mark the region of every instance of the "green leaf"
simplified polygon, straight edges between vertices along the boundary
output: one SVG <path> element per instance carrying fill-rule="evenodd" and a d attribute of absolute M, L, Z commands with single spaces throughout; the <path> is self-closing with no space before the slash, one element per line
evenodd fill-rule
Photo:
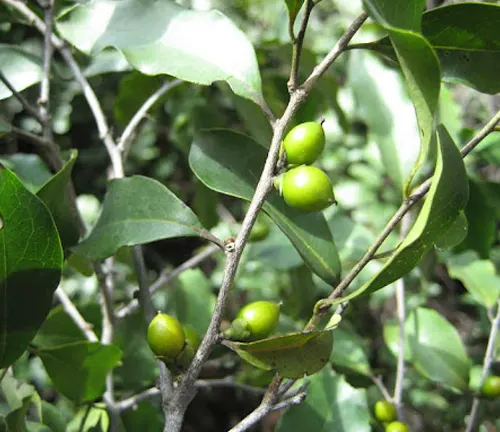
<path fill-rule="evenodd" d="M 34 195 L 27 190 L 13 173 L 0 165 L 0 310 L 3 311 L 0 320 L 0 369 L 9 366 L 21 355 L 42 324 L 51 307 L 53 294 L 58 285 L 61 274 L 63 255 L 60 241 L 56 227 L 46 206 Z"/>
<path fill-rule="evenodd" d="M 366 351 L 366 345 L 364 341 L 354 328 L 354 327 L 344 320 L 343 320 L 340 326 L 335 331 L 335 349 L 331 352 L 330 360 L 334 366 L 339 366 L 344 369 L 350 370 L 357 373 L 367 376 L 371 376 L 371 370 Z"/>
<path fill-rule="evenodd" d="M 121 357 L 121 352 L 115 345 L 103 345 L 97 342 L 80 341 L 65 345 L 37 350 L 37 352 L 41 359 L 49 376 L 53 382 L 56 390 L 78 404 L 96 399 L 104 393 L 106 376 L 117 364 Z"/>
<path fill-rule="evenodd" d="M 462 3 L 431 9 L 423 15 L 422 26 L 422 32 L 436 50 L 441 62 L 445 81 L 462 83 L 485 93 L 494 94 L 500 92 L 500 84 L 496 72 L 500 67 L 500 36 L 495 23 L 500 22 L 500 6 L 492 3 Z"/>
<path fill-rule="evenodd" d="M 195 214 L 169 190 L 158 181 L 142 176 L 131 176 L 133 177 L 112 180 L 109 186 L 104 200 L 102 212 L 90 235 L 72 250 L 90 259 L 101 259 L 111 256 L 121 247 L 142 244 L 162 239 L 196 235 L 201 226 Z"/>
<path fill-rule="evenodd" d="M 298 13 L 302 6 L 304 2 L 304 0 L 285 0 L 286 5 L 289 13 L 289 18 L 292 28 Z"/>
<path fill-rule="evenodd" d="M 276 432 L 326 431 L 331 432 L 368 432 L 372 430 L 370 423 L 370 413 L 367 402 L 366 390 L 353 388 L 346 382 L 343 376 L 335 374 L 328 368 L 324 368 L 321 372 L 307 379 L 307 397 L 303 403 L 289 408 L 280 418 Z"/>
<path fill-rule="evenodd" d="M 247 343 L 225 341 L 225 345 L 232 349 L 245 360 L 258 368 L 266 370 L 276 370 L 283 378 L 301 378 L 304 374 L 311 375 L 322 369 L 328 362 L 333 345 L 333 330 L 328 330 L 294 333 L 262 339 L 258 341 Z"/>
<path fill-rule="evenodd" d="M 463 211 L 460 211 L 458 216 L 455 220 L 439 237 L 434 243 L 435 247 L 439 250 L 443 250 L 451 248 L 462 242 L 467 235 L 468 231 L 468 222 L 466 217 Z"/>
<path fill-rule="evenodd" d="M 405 358 L 424 376 L 447 387 L 463 391 L 468 389 L 470 362 L 463 344 L 457 331 L 451 324 L 434 310 L 423 308 L 418 308 L 410 314 L 405 324 Z M 392 353 L 397 357 L 398 349 L 398 329 L 396 325 L 385 325 L 384 330 L 384 338 Z"/>
<path fill-rule="evenodd" d="M 251 200 L 266 157 L 266 150 L 248 137 L 228 130 L 210 130 L 195 138 L 192 145 L 189 160 L 190 165 L 197 177 L 210 188 L 219 192 L 247 200 Z M 287 206 L 279 195 L 273 190 L 264 205 L 263 209 L 290 240 L 310 269 L 328 283 L 333 284 L 337 281 L 340 273 L 340 263 L 337 251 L 324 217 L 322 213 L 302 213 Z"/>
<path fill-rule="evenodd" d="M 70 192 L 69 187 L 72 169 L 77 157 L 77 151 L 72 151 L 69 158 L 60 171 L 44 184 L 36 194 L 46 205 L 51 213 L 58 230 L 62 245 L 65 250 L 74 245 L 78 242 L 80 235 L 77 219 L 73 212 L 69 195 Z"/>
<path fill-rule="evenodd" d="M 466 252 L 462 254 L 450 257 L 447 261 L 448 270 L 450 277 L 460 280 L 476 301 L 487 307 L 491 307 L 495 305 L 500 295 L 500 277 L 496 273 L 495 265 L 489 260 L 480 260 L 475 257 L 478 256 L 470 252 Z"/>
<path fill-rule="evenodd" d="M 54 405 L 43 400 L 42 401 L 42 419 L 43 423 L 49 427 L 52 432 L 66 432 L 66 426 L 67 422 L 64 416 L 62 415 L 61 410 Z"/>
<path fill-rule="evenodd" d="M 0 162 L 2 163 L 16 174 L 28 190 L 36 194 L 40 187 L 52 177 L 52 174 L 39 156 L 35 154 L 17 153 L 0 158 Z"/>
<path fill-rule="evenodd" d="M 421 27 L 421 20 L 422 14 L 425 8 L 425 0 L 362 0 L 365 6 L 367 11 L 372 18 L 381 25 L 385 27 L 393 27 L 406 29 L 419 32 Z"/>
<path fill-rule="evenodd" d="M 438 128 L 438 152 L 435 172 L 432 180 L 432 184 L 423 206 L 412 228 L 404 240 L 385 264 L 381 271 L 368 282 L 345 297 L 337 300 L 338 304 L 363 294 L 369 294 L 382 288 L 402 277 L 415 267 L 426 252 L 455 221 L 468 200 L 468 183 L 465 168 L 460 152 L 443 126 Z"/>
<path fill-rule="evenodd" d="M 0 63 L 2 66 L 2 72 L 12 86 L 16 91 L 20 92 L 36 83 L 40 81 L 43 75 L 43 63 L 41 58 L 33 54 L 18 46 L 6 44 L 0 44 Z M 0 100 L 6 99 L 12 96 L 12 92 L 0 81 Z"/>
<path fill-rule="evenodd" d="M 405 179 L 409 174 L 417 159 L 419 151 L 419 137 L 417 123 L 414 109 L 409 100 L 401 74 L 385 65 L 373 55 L 369 53 L 353 51 L 349 58 L 348 68 L 349 86 L 352 90 L 354 96 L 356 117 L 365 122 L 368 127 L 368 136 L 371 141 L 375 142 L 379 150 L 381 160 L 387 174 L 399 190 L 403 189 Z"/>
<path fill-rule="evenodd" d="M 194 270 L 188 270 L 182 273 L 179 278 L 180 286 L 176 288 L 174 293 L 175 309 L 177 313 L 177 317 L 182 324 L 190 324 L 200 337 L 206 332 L 214 310 L 216 299 L 211 289 L 211 284 L 209 279 L 205 276 L 201 270 L 196 269 Z"/>
<path fill-rule="evenodd" d="M 6 374 L 0 383 L 0 387 L 4 398 L 7 403 L 8 408 L 6 412 L 5 421 L 7 425 L 7 431 L 26 431 L 26 416 L 33 399 L 38 396 L 34 387 L 23 382 L 16 380 L 11 374 Z"/>
<path fill-rule="evenodd" d="M 481 258 L 488 258 L 491 248 L 495 241 L 497 234 L 497 216 L 491 202 L 495 192 L 484 190 L 484 182 L 474 181 L 469 178 L 469 200 L 465 208 L 465 213 L 468 223 L 468 231 L 464 241 L 456 248 L 460 251 L 469 250 L 473 250 L 477 252 Z"/>
<path fill-rule="evenodd" d="M 85 336 L 82 331 L 65 311 L 60 304 L 51 310 L 34 339 L 33 344 L 39 347 L 43 348 L 63 345 L 74 342 L 85 340 Z M 101 329 L 101 323 L 102 317 L 100 307 L 97 303 L 83 306 L 76 304 L 79 311 L 85 320 L 92 326 L 95 333 L 99 336 Z"/>
<path fill-rule="evenodd" d="M 133 67 L 147 75 L 166 74 L 199 84 L 209 85 L 216 81 L 226 81 L 236 94 L 252 100 L 262 105 L 261 79 L 254 50 L 246 35 L 234 25 L 232 21 L 220 12 L 214 10 L 209 12 L 189 10 L 171 1 L 151 1 L 125 0 L 118 2 L 107 0 L 94 0 L 88 4 L 75 7 L 58 19 L 57 28 L 63 37 L 82 51 L 88 53 L 95 53 L 108 46 L 113 46 L 122 52 Z"/>
<path fill-rule="evenodd" d="M 82 407 L 67 425 L 66 432 L 102 432 L 109 431 L 109 422 L 110 424 L 109 416 L 104 403 L 97 403 L 92 406 L 89 412 L 88 407 Z M 84 423 L 83 431 L 81 427 Z"/>
<path fill-rule="evenodd" d="M 416 173 L 426 160 L 432 140 L 435 114 L 439 97 L 441 73 L 438 58 L 428 41 L 420 34 L 422 14 L 425 7 L 425 0 L 414 0 L 410 1 L 404 0 L 365 0 L 364 4 L 372 17 L 387 30 L 398 60 L 405 78 L 409 93 L 415 107 L 420 137 L 420 152 L 412 172 L 405 182 L 404 193 L 408 195 L 411 184 Z"/>

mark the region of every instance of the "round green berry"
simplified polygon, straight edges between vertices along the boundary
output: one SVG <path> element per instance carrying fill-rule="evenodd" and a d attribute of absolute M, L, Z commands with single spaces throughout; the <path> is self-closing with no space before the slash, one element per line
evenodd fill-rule
<path fill-rule="evenodd" d="M 170 359 L 174 358 L 183 350 L 185 343 L 185 334 L 181 325 L 177 319 L 169 315 L 161 313 L 158 313 L 153 319 L 149 325 L 147 333 L 147 340 L 151 349 L 156 356 Z"/>
<path fill-rule="evenodd" d="M 284 200 L 289 206 L 305 212 L 317 212 L 325 209 L 335 202 L 335 198 L 332 184 L 329 178 L 321 169 L 312 166 L 302 165 L 285 173 L 279 185 Z"/>
<path fill-rule="evenodd" d="M 404 423 L 397 421 L 395 421 L 388 424 L 385 429 L 385 432 L 409 432 L 409 430 L 408 426 Z"/>
<path fill-rule="evenodd" d="M 485 381 L 482 387 L 481 388 L 481 394 L 489 398 L 495 398 L 500 397 L 500 376 L 489 376 Z"/>
<path fill-rule="evenodd" d="M 298 125 L 290 130 L 283 141 L 283 146 L 286 156 L 287 164 L 294 165 L 311 164 L 316 160 L 323 150 L 325 145 L 325 136 L 323 128 L 320 123 L 312 122 L 307 122 Z"/>
<path fill-rule="evenodd" d="M 380 400 L 376 402 L 374 409 L 375 416 L 378 420 L 384 423 L 387 422 L 393 422 L 397 417 L 397 412 L 395 406 L 390 402 L 386 400 Z"/>

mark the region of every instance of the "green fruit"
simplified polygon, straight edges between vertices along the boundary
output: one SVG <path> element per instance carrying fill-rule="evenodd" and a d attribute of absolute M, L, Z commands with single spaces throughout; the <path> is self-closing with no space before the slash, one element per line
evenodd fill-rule
<path fill-rule="evenodd" d="M 276 303 L 267 301 L 257 301 L 248 304 L 241 309 L 232 323 L 230 328 L 223 333 L 227 338 L 240 341 L 253 341 L 265 338 L 271 334 L 275 329 L 278 323 L 280 311 L 280 305 Z"/>
<path fill-rule="evenodd" d="M 500 397 L 500 376 L 491 376 L 487 378 L 486 379 L 481 389 L 481 394 L 484 396 L 491 398 L 495 398 Z"/>
<path fill-rule="evenodd" d="M 200 345 L 201 341 L 200 337 L 194 328 L 190 325 L 185 325 L 187 326 L 183 326 L 183 328 L 185 335 L 186 344 L 192 347 L 193 347 L 194 351 L 196 351 Z"/>
<path fill-rule="evenodd" d="M 311 164 L 316 160 L 323 150 L 325 145 L 325 135 L 321 124 L 316 122 L 307 122 L 298 125 L 289 131 L 283 142 L 283 148 L 286 155 L 287 163 L 293 165 Z"/>
<path fill-rule="evenodd" d="M 269 228 L 268 224 L 264 222 L 261 218 L 258 218 L 255 223 L 250 233 L 249 237 L 249 241 L 254 242 L 260 241 L 265 239 L 269 234 L 270 229 Z"/>
<path fill-rule="evenodd" d="M 185 334 L 181 325 L 177 319 L 169 315 L 161 313 L 158 313 L 153 319 L 149 325 L 147 333 L 147 340 L 151 349 L 157 357 L 172 359 L 179 355 L 185 346 Z"/>
<path fill-rule="evenodd" d="M 335 198 L 332 184 L 328 176 L 321 169 L 311 166 L 303 165 L 292 169 L 284 174 L 280 185 L 282 195 L 285 201 L 289 206 L 300 210 L 304 212 L 317 212 L 325 209 L 335 202 Z"/>
<path fill-rule="evenodd" d="M 384 422 L 393 422 L 397 417 L 397 412 L 395 406 L 390 402 L 386 400 L 380 400 L 376 402 L 374 409 L 375 416 L 379 421 Z"/>
<path fill-rule="evenodd" d="M 404 423 L 398 421 L 394 421 L 386 426 L 385 431 L 386 432 L 409 432 L 409 430 L 408 426 Z"/>

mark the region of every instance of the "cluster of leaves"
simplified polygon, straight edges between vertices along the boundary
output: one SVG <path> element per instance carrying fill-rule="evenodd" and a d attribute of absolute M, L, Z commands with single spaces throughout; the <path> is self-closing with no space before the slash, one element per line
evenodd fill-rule
<path fill-rule="evenodd" d="M 291 57 L 289 27 L 298 29 L 304 13 L 303 1 L 211 2 L 221 12 L 187 9 L 174 1 L 152 2 L 95 0 L 85 5 L 57 4 L 56 33 L 79 51 L 74 53 L 119 136 L 147 97 L 161 86 L 164 73 L 185 81 L 155 103 L 127 150 L 127 177 L 106 182 L 108 160 L 82 92 L 62 58 L 54 56 L 51 79 L 53 132 L 66 160 L 56 174 L 47 169 L 43 141 L 34 146 L 30 135 L 42 131 L 29 112 L 1 82 L 0 259 L 0 368 L 12 367 L 1 380 L 0 430 L 107 430 L 106 378 L 111 371 L 117 401 L 154 385 L 159 370 L 146 341 L 146 322 L 134 299 L 137 287 L 129 246 L 146 244 L 147 284 L 155 285 L 154 308 L 170 313 L 202 335 L 208 329 L 226 262 L 223 254 L 215 254 L 198 269 L 190 269 L 162 284 L 171 269 L 204 250 L 198 234 L 208 231 L 222 239 L 236 235 L 263 168 L 273 131 L 263 110 L 281 114 L 286 106 Z M 304 214 L 291 208 L 272 190 L 263 207 L 270 233 L 264 240 L 246 245 L 226 316 L 230 321 L 242 303 L 264 299 L 283 302 L 277 333 L 289 334 L 270 343 L 254 342 L 235 348 L 241 357 L 266 369 L 279 362 L 282 375 L 296 377 L 298 364 L 306 371 L 329 365 L 307 379 L 308 399 L 283 413 L 276 430 L 367 431 L 380 428 L 370 409 L 381 394 L 373 383 L 380 374 L 388 389 L 394 385 L 397 355 L 402 351 L 407 365 L 404 396 L 406 419 L 425 430 L 452 431 L 462 427 L 478 384 L 492 316 L 500 295 L 500 258 L 496 228 L 500 217 L 499 154 L 496 134 L 488 136 L 464 164 L 459 150 L 491 116 L 489 100 L 474 90 L 491 95 L 500 90 L 497 76 L 499 31 L 491 23 L 500 20 L 500 6 L 486 3 L 456 4 L 424 12 L 425 0 L 322 2 L 314 7 L 301 56 L 299 80 L 304 80 L 363 7 L 373 19 L 359 31 L 359 41 L 328 70 L 292 119 L 296 123 L 324 118 L 327 145 L 317 163 L 333 179 L 338 206 L 321 213 Z M 384 260 L 371 260 L 338 302 L 352 301 L 338 328 L 302 334 L 317 301 L 329 295 L 342 276 L 356 264 L 415 186 L 431 175 L 432 183 L 423 205 L 414 205 L 414 219 L 404 239 L 392 232 L 380 249 L 393 252 Z M 36 100 L 43 72 L 43 39 L 18 19 L 18 13 L 1 0 L 1 31 L 8 43 L 0 44 L 0 73 L 29 100 Z M 231 420 L 231 409 L 239 415 L 252 409 L 240 388 L 218 393 L 218 409 L 230 416 L 194 412 L 214 396 L 202 390 L 186 414 L 186 424 L 197 430 L 223 430 Z M 255 368 L 218 346 L 201 378 L 233 376 L 233 382 L 265 388 L 273 374 Z M 160 401 L 146 398 L 135 410 L 123 410 L 119 417 L 124 430 L 162 430 Z M 98 301 L 103 276 L 90 264 L 105 261 L 114 284 L 115 334 L 112 344 L 100 342 L 106 321 Z M 53 295 L 59 283 L 92 329 L 95 340 L 82 332 L 61 305 L 53 305 Z M 401 347 L 394 303 L 394 283 L 404 276 L 406 287 L 405 345 Z M 91 233 L 82 240 L 71 199 L 71 177 L 76 190 L 78 208 Z M 500 402 L 490 401 L 480 413 L 485 425 L 495 424 Z M 302 347 L 325 337 L 328 343 L 306 350 Z M 493 368 L 498 367 L 499 341 L 493 351 Z"/>

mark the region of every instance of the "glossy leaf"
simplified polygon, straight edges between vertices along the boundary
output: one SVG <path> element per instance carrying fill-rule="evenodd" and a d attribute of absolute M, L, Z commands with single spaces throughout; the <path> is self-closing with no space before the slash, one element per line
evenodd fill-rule
<path fill-rule="evenodd" d="M 226 341 L 225 344 L 235 351 L 243 359 L 260 369 L 277 371 L 283 378 L 301 378 L 304 374 L 311 375 L 322 369 L 328 362 L 333 345 L 333 330 L 324 330 L 322 331 L 302 332 L 272 337 L 249 343 L 233 342 Z"/>
<path fill-rule="evenodd" d="M 463 211 L 460 211 L 458 216 L 448 229 L 444 231 L 442 235 L 434 242 L 434 246 L 439 250 L 444 250 L 453 247 L 462 242 L 467 235 L 468 231 L 468 222 L 466 217 Z"/>
<path fill-rule="evenodd" d="M 228 130 L 213 130 L 205 132 L 196 138 L 191 148 L 189 159 L 190 165 L 197 177 L 210 188 L 219 192 L 247 200 L 252 198 L 266 158 L 266 150 L 246 136 Z M 264 205 L 263 209 L 290 240 L 310 269 L 328 283 L 333 284 L 337 281 L 340 273 L 340 264 L 337 251 L 324 217 L 321 213 L 302 213 L 287 206 L 279 195 L 273 190 Z"/>
<path fill-rule="evenodd" d="M 200 224 L 195 214 L 181 201 L 161 183 L 153 179 L 141 176 L 135 176 L 111 181 L 104 200 L 102 212 L 90 235 L 72 250 L 91 259 L 102 259 L 113 255 L 120 247 L 141 244 L 168 238 L 197 235 Z"/>
<path fill-rule="evenodd" d="M 48 374 L 53 382 L 56 390 L 78 404 L 96 399 L 104 393 L 106 376 L 117 364 L 121 357 L 121 352 L 115 345 L 102 345 L 97 342 L 82 341 L 65 345 L 42 349 L 37 352 L 41 359 Z"/>
<path fill-rule="evenodd" d="M 55 224 L 47 208 L 41 200 L 27 190 L 13 173 L 0 165 L 0 309 L 2 313 L 0 319 L 0 369 L 9 366 L 21 355 L 40 327 L 51 307 L 53 294 L 58 285 L 61 274 L 63 255 L 60 241 Z"/>
<path fill-rule="evenodd" d="M 409 93 L 415 107 L 420 137 L 420 149 L 419 156 L 411 174 L 406 181 L 404 192 L 408 194 L 414 176 L 425 161 L 430 148 L 433 134 L 434 118 L 439 96 L 441 72 L 438 58 L 428 41 L 420 33 L 422 13 L 425 7 L 425 0 L 398 0 L 394 1 L 382 0 L 365 0 L 364 3 L 371 16 L 386 29 L 388 33 L 406 81 Z"/>
<path fill-rule="evenodd" d="M 221 13 L 215 10 L 207 12 L 189 10 L 171 1 L 148 2 L 146 7 L 138 0 L 125 0 L 118 2 L 107 0 L 95 0 L 85 5 L 77 6 L 58 19 L 57 28 L 63 37 L 82 51 L 88 53 L 96 53 L 108 46 L 115 47 L 122 52 L 133 67 L 148 75 L 165 74 L 171 75 L 187 81 L 205 85 L 211 84 L 215 81 L 226 81 L 236 94 L 253 100 L 258 103 L 262 102 L 260 75 L 253 47 L 244 33 L 235 26 L 231 20 Z"/>
<path fill-rule="evenodd" d="M 491 307 L 495 305 L 500 295 L 500 277 L 496 273 L 495 265 L 489 260 L 481 260 L 477 259 L 469 251 L 463 254 L 450 257 L 447 261 L 448 270 L 450 277 L 460 280 L 477 302 L 487 307 Z"/>
<path fill-rule="evenodd" d="M 46 205 L 50 211 L 57 227 L 62 244 L 65 250 L 74 245 L 78 242 L 80 235 L 78 224 L 70 203 L 69 190 L 72 169 L 77 157 L 77 151 L 72 151 L 68 160 L 64 165 L 61 170 L 57 173 L 40 188 L 36 194 Z"/>
<path fill-rule="evenodd" d="M 289 15 L 289 18 L 292 28 L 298 13 L 302 6 L 304 2 L 304 0 L 285 0 Z"/>
<path fill-rule="evenodd" d="M 500 92 L 500 84 L 496 72 L 500 67 L 500 37 L 495 24 L 500 22 L 500 5 L 489 3 L 474 3 L 454 4 L 430 10 L 424 14 L 422 22 L 422 32 L 438 53 L 443 71 L 443 76 L 447 81 L 463 83 L 485 93 L 494 94 Z"/>
<path fill-rule="evenodd" d="M 324 368 L 321 372 L 307 379 L 307 398 L 301 404 L 290 407 L 280 418 L 276 432 L 283 432 L 321 431 L 336 432 L 368 432 L 372 430 L 370 423 L 370 412 L 368 408 L 366 390 L 353 388 L 347 383 L 342 375 L 335 374 L 328 368 Z"/>
<path fill-rule="evenodd" d="M 464 346 L 456 329 L 438 313 L 432 309 L 418 308 L 411 313 L 405 324 L 405 358 L 424 376 L 447 387 L 459 390 L 468 389 L 470 362 Z M 396 357 L 398 350 L 398 330 L 396 325 L 386 325 L 384 329 L 384 339 L 392 352 Z"/>
<path fill-rule="evenodd" d="M 33 54 L 18 46 L 5 44 L 0 44 L 0 63 L 2 66 L 2 72 L 12 86 L 16 91 L 20 92 L 36 83 L 40 81 L 43 75 L 43 63 L 41 58 Z M 8 98 L 12 95 L 11 91 L 0 80 L 0 100 Z"/>
<path fill-rule="evenodd" d="M 16 176 L 20 179 L 24 186 L 31 192 L 36 193 L 52 176 L 52 174 L 39 156 L 35 154 L 16 153 L 14 154 L 5 156 L 0 158 L 0 162 L 4 164 L 4 166 L 14 172 Z"/>
<path fill-rule="evenodd" d="M 497 234 L 497 217 L 492 201 L 495 195 L 495 191 L 488 191 L 484 189 L 484 183 L 469 179 L 469 185 L 470 195 L 469 200 L 465 208 L 465 215 L 468 221 L 468 230 L 467 235 L 462 243 L 456 248 L 460 251 L 469 250 L 473 250 L 477 252 L 481 258 L 488 258 Z"/>
<path fill-rule="evenodd" d="M 378 274 L 367 283 L 345 297 L 338 300 L 339 303 L 356 297 L 362 294 L 369 294 L 386 286 L 407 274 L 412 269 L 416 266 L 425 253 L 455 221 L 468 200 L 468 184 L 464 164 L 459 151 L 445 129 L 441 126 L 438 131 L 438 154 L 435 172 L 432 180 L 432 184 L 423 206 L 414 224 L 406 237 Z"/>

